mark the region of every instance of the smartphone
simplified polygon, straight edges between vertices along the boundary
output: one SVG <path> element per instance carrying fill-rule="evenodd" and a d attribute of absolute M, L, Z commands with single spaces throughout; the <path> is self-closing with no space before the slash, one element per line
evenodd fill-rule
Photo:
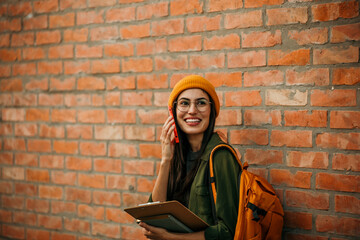
<path fill-rule="evenodd" d="M 177 132 L 176 125 L 174 129 L 175 141 L 177 143 L 179 143 L 178 133 Z M 171 107 L 167 108 L 169 109 L 169 113 L 174 119 L 173 111 L 172 113 L 172 108 Z M 172 124 L 175 125 L 175 122 Z"/>

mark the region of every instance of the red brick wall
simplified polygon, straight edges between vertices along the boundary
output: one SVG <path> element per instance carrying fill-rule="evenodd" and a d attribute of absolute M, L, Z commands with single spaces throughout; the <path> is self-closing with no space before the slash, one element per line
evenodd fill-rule
<path fill-rule="evenodd" d="M 277 191 L 285 210 L 284 239 L 354 239 L 360 235 L 360 175 L 360 91 L 359 48 L 360 44 L 359 3 L 354 0 L 162 0 L 156 1 L 134 0 L 1 0 L 0 5 L 0 95 L 1 118 L 0 129 L 0 236 L 11 239 L 142 239 L 140 229 L 122 209 L 146 201 L 155 179 L 161 153 L 159 138 L 161 126 L 167 116 L 166 105 L 170 90 L 181 77 L 190 74 L 201 74 L 216 86 L 221 102 L 221 112 L 216 126 L 227 135 L 230 143 L 238 149 L 243 161 L 249 161 L 252 170 L 266 177 Z"/>

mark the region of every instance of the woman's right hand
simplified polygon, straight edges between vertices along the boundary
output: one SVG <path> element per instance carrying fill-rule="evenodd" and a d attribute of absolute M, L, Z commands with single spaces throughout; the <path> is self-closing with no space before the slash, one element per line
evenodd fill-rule
<path fill-rule="evenodd" d="M 162 128 L 162 131 L 160 139 L 161 143 L 162 151 L 162 162 L 171 162 L 172 159 L 174 154 L 175 140 L 174 130 L 175 128 L 175 122 L 172 116 L 169 116 L 165 122 Z"/>

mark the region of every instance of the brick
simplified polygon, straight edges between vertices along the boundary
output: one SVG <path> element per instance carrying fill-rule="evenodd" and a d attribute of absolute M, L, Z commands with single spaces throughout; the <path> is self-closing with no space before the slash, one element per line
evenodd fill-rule
<path fill-rule="evenodd" d="M 75 85 L 76 79 L 72 77 L 68 78 L 66 78 L 62 80 L 63 79 L 54 78 L 50 78 L 50 90 L 60 91 L 73 90 L 75 89 Z"/>
<path fill-rule="evenodd" d="M 179 55 L 175 57 L 175 58 L 171 56 L 167 56 L 163 57 L 157 56 L 155 58 L 155 70 L 162 70 L 166 69 L 171 70 L 180 70 L 187 69 L 188 67 L 188 60 L 187 56 L 183 55 Z"/>
<path fill-rule="evenodd" d="M 331 21 L 336 20 L 340 18 L 353 18 L 359 15 L 359 3 L 356 1 L 346 1 L 348 2 L 343 2 L 329 3 L 314 5 L 311 8 L 312 20 L 313 22 L 326 21 Z"/>
<path fill-rule="evenodd" d="M 202 37 L 199 35 L 193 35 L 191 36 L 181 37 L 173 38 L 169 40 L 169 44 L 168 48 L 170 52 L 174 52 L 193 51 L 200 51 L 202 48 Z"/>
<path fill-rule="evenodd" d="M 137 80 L 137 88 L 140 89 L 155 89 L 168 88 L 168 78 L 167 74 L 163 74 L 159 75 L 152 74 L 150 75 L 138 75 Z"/>
<path fill-rule="evenodd" d="M 51 126 L 42 124 L 41 126 L 40 124 L 39 135 L 40 137 L 53 138 L 64 138 L 65 134 L 64 128 L 61 126 Z"/>
<path fill-rule="evenodd" d="M 221 17 L 222 16 L 209 17 L 203 16 L 199 16 L 201 17 L 196 17 L 188 18 L 186 21 L 186 25 L 188 32 L 194 33 L 195 32 L 215 31 L 220 29 Z"/>
<path fill-rule="evenodd" d="M 7 238 L 18 239 L 25 239 L 25 228 L 23 227 L 7 225 L 3 224 L 5 225 L 2 225 L 2 236 L 3 236 Z"/>
<path fill-rule="evenodd" d="M 97 77 L 93 77 L 90 76 L 86 77 L 82 77 L 78 78 L 77 85 L 77 89 L 80 90 L 104 90 L 105 86 L 105 82 L 103 78 Z"/>
<path fill-rule="evenodd" d="M 49 28 L 60 28 L 71 27 L 75 25 L 75 14 L 73 13 L 65 13 L 67 14 L 50 15 L 49 18 Z"/>
<path fill-rule="evenodd" d="M 104 23 L 104 10 L 99 10 L 101 11 L 82 11 L 77 13 L 76 18 L 76 24 L 79 25 L 95 24 L 99 24 Z"/>
<path fill-rule="evenodd" d="M 135 177 L 127 176 L 107 176 L 106 183 L 107 181 L 106 188 L 111 189 L 125 190 L 129 190 L 134 189 L 135 184 L 136 186 L 136 181 Z"/>
<path fill-rule="evenodd" d="M 142 161 L 130 160 L 132 161 L 124 161 L 124 173 L 127 174 L 145 175 L 149 176 L 153 176 L 154 174 L 155 167 L 153 161 L 140 160 Z"/>
<path fill-rule="evenodd" d="M 65 161 L 66 170 L 67 169 L 71 170 L 84 171 L 88 171 L 92 169 L 92 162 L 90 158 L 85 158 L 71 157 L 67 157 Z"/>
<path fill-rule="evenodd" d="M 82 155 L 91 156 L 102 156 L 106 155 L 106 150 L 107 148 L 106 143 L 100 142 L 95 142 L 97 143 L 91 142 L 80 142 L 80 152 Z"/>
<path fill-rule="evenodd" d="M 55 230 L 59 230 L 62 229 L 63 226 L 62 221 L 62 217 L 54 216 L 39 215 L 38 218 L 38 225 L 39 227 L 43 227 L 47 229 Z"/>
<path fill-rule="evenodd" d="M 245 28 L 254 27 L 259 27 L 263 25 L 262 15 L 262 11 L 260 10 L 255 10 L 257 11 L 244 12 L 240 14 L 241 13 L 235 13 L 227 14 L 225 15 L 224 24 L 225 29 Z"/>
<path fill-rule="evenodd" d="M 360 112 L 350 111 L 331 111 L 330 114 L 330 128 L 336 128 L 349 129 L 360 128 Z"/>
<path fill-rule="evenodd" d="M 73 154 L 77 154 L 78 152 L 79 147 L 78 146 L 78 142 L 73 141 L 69 141 L 55 140 L 57 141 L 53 141 L 53 151 L 56 153 Z"/>
<path fill-rule="evenodd" d="M 39 187 L 39 197 L 47 199 L 55 199 L 59 200 L 62 199 L 63 195 L 63 192 L 62 187 L 49 186 L 41 185 Z M 40 209 L 44 209 L 41 207 L 45 205 L 42 204 L 37 207 Z M 45 206 L 49 204 L 46 202 L 47 203 Z"/>
<path fill-rule="evenodd" d="M 31 240 L 42 239 L 50 239 L 50 232 L 49 232 L 45 230 L 41 230 L 28 228 L 26 231 L 27 239 Z"/>
<path fill-rule="evenodd" d="M 10 45 L 10 34 L 0 34 L 0 47 L 9 47 Z"/>
<path fill-rule="evenodd" d="M 227 57 L 228 64 L 228 68 L 232 68 L 251 67 L 258 67 L 265 66 L 266 64 L 266 52 L 263 50 L 260 50 L 256 51 L 236 52 L 228 53 L 228 59 Z"/>
<path fill-rule="evenodd" d="M 270 141 L 270 145 L 280 147 L 280 146 L 295 147 L 312 147 L 312 131 L 304 130 L 290 130 L 286 131 L 274 130 L 271 133 Z"/>
<path fill-rule="evenodd" d="M 117 224 L 103 223 L 97 222 L 93 222 L 92 225 L 92 234 L 106 237 L 111 238 L 115 238 L 119 239 L 121 235 L 120 234 L 120 226 Z"/>
<path fill-rule="evenodd" d="M 86 190 L 77 188 L 70 188 L 70 187 L 65 189 L 65 200 L 70 201 L 74 201 L 84 203 L 90 203 L 91 201 L 91 191 Z"/>
<path fill-rule="evenodd" d="M 89 0 L 88 2 L 88 6 L 92 8 L 93 7 L 99 7 L 112 6 L 116 5 L 116 0 Z"/>
<path fill-rule="evenodd" d="M 41 155 L 39 158 L 39 165 L 41 168 L 45 168 L 60 169 L 64 168 L 64 158 L 63 156 L 51 155 Z"/>
<path fill-rule="evenodd" d="M 276 25 L 293 24 L 300 23 L 305 24 L 308 20 L 307 7 L 299 7 L 295 8 L 289 8 L 271 9 L 267 9 L 266 11 L 267 19 L 268 17 L 267 25 Z"/>
<path fill-rule="evenodd" d="M 90 232 L 90 226 L 91 226 L 89 221 L 82 220 L 73 218 L 65 218 L 64 223 L 64 228 L 69 231 L 74 232 L 78 232 L 84 234 L 89 234 Z M 65 239 L 63 237 L 59 239 Z M 81 239 L 80 237 L 79 239 Z M 87 239 L 86 237 L 85 239 Z"/>
<path fill-rule="evenodd" d="M 120 35 L 122 39 L 132 39 L 148 37 L 150 36 L 150 23 L 144 23 L 146 24 L 136 25 L 130 25 L 125 27 L 121 27 L 119 31 L 120 31 Z"/>
<path fill-rule="evenodd" d="M 143 234 L 142 230 L 137 227 L 128 226 L 126 225 L 122 225 L 121 229 L 122 233 L 122 235 L 121 233 L 122 238 L 127 239 L 141 239 L 141 236 L 142 238 L 144 234 Z"/>
<path fill-rule="evenodd" d="M 77 208 L 78 212 L 78 216 L 80 217 L 92 219 L 103 220 L 104 218 L 104 207 L 94 207 L 84 204 L 79 204 Z M 74 220 L 75 222 L 77 221 L 75 220 Z"/>
<path fill-rule="evenodd" d="M 300 229 L 311 230 L 312 228 L 312 215 L 311 213 L 297 212 L 292 212 L 286 211 L 284 215 L 284 223 L 285 227 L 296 229 Z M 308 239 L 310 238 L 305 238 Z"/>
<path fill-rule="evenodd" d="M 308 168 L 323 169 L 327 169 L 329 164 L 329 154 L 324 152 L 308 152 L 292 151 L 288 151 L 286 155 L 286 161 L 288 166 L 293 167 Z"/>
<path fill-rule="evenodd" d="M 91 99 L 91 95 L 89 94 L 66 94 L 64 98 L 65 102 L 65 106 L 69 107 L 80 106 L 91 106 L 92 104 Z"/>
<path fill-rule="evenodd" d="M 163 17 L 168 16 L 168 2 L 162 2 L 158 3 L 154 3 L 140 6 L 137 7 L 136 16 L 137 20 L 141 20 L 150 19 L 153 17 L 157 18 L 158 17 Z"/>
<path fill-rule="evenodd" d="M 284 185 L 282 186 L 301 188 L 309 189 L 311 185 L 311 179 L 312 173 L 310 172 L 297 171 L 293 173 L 288 170 L 284 169 L 271 169 L 270 172 L 270 183 L 274 185 Z"/>
<path fill-rule="evenodd" d="M 323 172 L 322 173 L 318 173 L 316 176 L 316 189 L 321 189 L 337 191 L 350 192 L 359 192 L 360 188 L 359 184 L 360 176 L 349 175 L 339 174 L 335 174 Z"/>
<path fill-rule="evenodd" d="M 190 56 L 190 60 L 189 65 L 190 65 L 190 69 L 201 69 L 216 68 L 216 69 L 220 68 L 224 68 L 225 64 L 225 54 L 221 53 L 219 54 L 214 55 L 212 54 L 208 54 L 194 55 Z"/>
<path fill-rule="evenodd" d="M 55 233 L 52 233 L 52 239 L 55 240 L 67 239 L 70 240 L 76 240 L 76 236 L 74 235 L 62 233 L 53 232 Z"/>
<path fill-rule="evenodd" d="M 107 27 L 102 27 L 92 28 L 90 31 L 90 40 L 93 41 L 99 41 L 110 40 L 114 40 L 119 38 L 118 28 L 115 26 L 111 26 Z"/>
<path fill-rule="evenodd" d="M 25 151 L 25 140 L 22 138 L 8 138 L 3 140 L 4 144 L 4 150 L 16 150 Z"/>
<path fill-rule="evenodd" d="M 50 181 L 50 177 L 49 172 L 48 170 L 43 170 L 31 169 L 27 169 L 26 172 L 26 180 L 29 181 L 33 181 L 37 182 L 48 183 Z"/>
<path fill-rule="evenodd" d="M 38 62 L 38 74 L 50 74 L 57 75 L 62 73 L 63 71 L 62 62 L 60 61 L 52 61 L 50 62 Z"/>
<path fill-rule="evenodd" d="M 332 169 L 337 170 L 355 171 L 359 172 L 360 170 L 360 155 L 358 154 L 346 154 L 336 153 L 333 155 L 332 164 Z"/>
<path fill-rule="evenodd" d="M 133 59 L 123 60 L 122 61 L 122 71 L 125 72 L 149 72 L 153 71 L 153 60 L 150 58 L 131 58 Z"/>
<path fill-rule="evenodd" d="M 289 50 L 284 50 L 286 51 L 280 50 L 270 50 L 268 53 L 268 64 L 270 65 L 277 66 L 277 65 L 281 66 L 294 65 L 298 65 L 302 66 L 307 65 L 310 63 L 310 50 L 308 49 L 300 49 L 298 50 L 293 50 L 295 51 Z"/>
<path fill-rule="evenodd" d="M 254 90 L 252 91 L 247 91 L 229 92 L 225 92 L 225 106 L 229 107 L 232 106 L 257 106 L 261 105 L 262 101 L 261 97 L 260 92 L 259 90 Z"/>
<path fill-rule="evenodd" d="M 287 206 L 294 207 L 312 209 L 324 210 L 328 210 L 329 208 L 329 194 L 327 193 L 314 193 L 299 191 L 288 190 L 285 192 L 286 204 Z"/>
<path fill-rule="evenodd" d="M 176 0 L 170 2 L 170 15 L 175 16 L 189 14 L 199 14 L 203 12 L 203 4 L 201 1 L 197 0 Z"/>
<path fill-rule="evenodd" d="M 169 20 L 165 20 L 153 22 L 151 27 L 152 31 L 152 36 L 158 36 L 169 35 L 180 34 L 184 33 L 184 20 L 182 19 L 173 19 Z"/>
<path fill-rule="evenodd" d="M 151 193 L 153 189 L 155 184 L 155 180 L 152 180 L 152 181 L 145 178 L 140 178 L 139 180 L 138 178 L 137 184 L 138 188 L 137 189 L 138 192 Z"/>
<path fill-rule="evenodd" d="M 161 145 L 157 144 L 139 144 L 140 156 L 140 158 L 154 158 L 161 159 Z"/>
<path fill-rule="evenodd" d="M 259 126 L 269 124 L 275 126 L 281 126 L 281 112 L 277 110 L 266 111 L 264 110 L 245 110 L 244 117 L 244 124 L 248 126 L 254 125 L 255 126 Z"/>
<path fill-rule="evenodd" d="M 285 126 L 291 126 L 310 127 L 326 127 L 327 125 L 327 111 L 318 110 L 314 110 L 310 112 L 306 110 L 300 110 L 296 111 L 286 111 L 284 112 L 284 116 Z"/>
<path fill-rule="evenodd" d="M 19 50 L 14 50 L 0 49 L 0 60 L 6 62 L 12 62 L 17 61 L 21 59 L 21 51 Z"/>
<path fill-rule="evenodd" d="M 353 132 L 355 133 L 322 133 L 317 135 L 316 138 L 316 145 L 320 147 L 327 148 L 334 148 L 348 150 L 360 150 L 360 134 Z"/>
<path fill-rule="evenodd" d="M 298 72 L 295 70 L 287 70 L 286 73 L 286 84 L 289 85 L 304 85 L 321 86 L 325 86 L 329 85 L 330 79 L 329 69 L 324 68 L 321 68 L 317 69 L 313 69 L 306 71 Z"/>
<path fill-rule="evenodd" d="M 76 58 L 101 58 L 103 55 L 103 47 L 98 45 L 93 46 L 85 45 L 77 45 L 75 51 L 76 51 L 75 56 L 76 54 Z"/>
<path fill-rule="evenodd" d="M 117 143 L 113 143 L 109 144 L 108 156 L 111 157 L 136 157 L 137 155 L 137 151 L 134 145 L 129 144 Z"/>
<path fill-rule="evenodd" d="M 64 62 L 64 74 L 70 75 L 74 74 L 83 73 L 90 73 L 90 61 L 68 61 Z M 74 83 L 75 85 L 75 82 Z"/>
<path fill-rule="evenodd" d="M 345 107 L 348 106 L 356 106 L 356 91 L 351 89 L 337 89 L 333 90 L 313 90 L 311 93 L 310 99 L 311 103 L 311 106 L 326 106 L 330 107 L 341 106 Z"/>
<path fill-rule="evenodd" d="M 64 32 L 63 38 L 64 42 L 86 42 L 88 38 L 88 29 L 86 28 L 82 28 L 78 29 L 73 29 L 75 30 L 69 29 L 65 29 Z"/>
<path fill-rule="evenodd" d="M 58 1 L 56 0 L 44 0 L 46 1 L 40 0 L 42 1 L 35 1 L 33 4 L 34 8 L 34 12 L 39 13 L 45 13 L 54 12 L 58 11 L 59 7 L 58 5 Z"/>
<path fill-rule="evenodd" d="M 230 131 L 230 142 L 231 144 L 252 145 L 268 145 L 268 137 L 269 133 L 268 130 L 262 129 L 243 129 L 241 130 L 234 130 Z"/>
<path fill-rule="evenodd" d="M 93 202 L 96 204 L 110 206 L 120 206 L 121 203 L 120 192 L 101 191 L 94 191 L 93 194 Z"/>
<path fill-rule="evenodd" d="M 18 78 L 14 78 L 10 79 L 4 79 L 0 81 L 0 91 L 3 92 L 19 92 L 23 91 L 23 84 L 22 79 Z M 15 66 L 16 70 L 17 71 L 24 71 L 21 69 L 17 69 L 18 68 L 22 68 L 24 67 Z M 29 66 L 25 66 L 26 69 Z"/>
<path fill-rule="evenodd" d="M 13 100 L 14 106 L 35 106 L 37 105 L 36 94 L 26 94 L 14 93 L 13 96 Z"/>
<path fill-rule="evenodd" d="M 23 20 L 23 24 L 24 30 L 44 29 L 46 29 L 48 26 L 48 19 L 46 15 L 41 15 L 39 16 L 34 16 L 30 18 L 24 18 Z"/>
<path fill-rule="evenodd" d="M 241 40 L 243 49 L 244 48 L 248 48 L 267 47 L 271 47 L 282 44 L 282 40 L 281 37 L 282 35 L 280 30 L 276 30 L 275 32 L 268 31 L 262 32 L 251 32 L 247 34 L 242 34 L 242 40 Z"/>
<path fill-rule="evenodd" d="M 349 63 L 358 62 L 359 60 L 359 47 L 351 46 L 347 47 L 334 47 L 323 49 L 314 49 L 313 56 L 313 61 L 315 65 L 326 64 L 336 64 Z"/>
<path fill-rule="evenodd" d="M 35 124 L 16 124 L 15 127 L 15 136 L 35 136 L 37 133 L 37 125 Z"/>
<path fill-rule="evenodd" d="M 16 183 L 15 186 L 15 193 L 19 195 L 33 196 L 33 197 L 38 195 L 38 190 L 36 184 L 24 183 Z M 43 210 L 47 211 L 46 210 L 46 209 L 45 204 Z M 28 199 L 25 201 L 29 201 Z M 27 206 L 26 207 L 27 209 Z"/>
<path fill-rule="evenodd" d="M 11 67 L 10 65 L 6 65 L 2 66 L 0 64 L 0 77 L 10 77 L 11 75 Z"/>
<path fill-rule="evenodd" d="M 25 171 L 23 167 L 2 167 L 2 171 L 1 171 L 3 180 L 4 179 L 13 180 L 25 180 Z"/>
<path fill-rule="evenodd" d="M 135 19 L 135 7 L 129 7 L 127 8 L 113 8 L 108 10 L 105 15 L 106 22 L 127 22 L 134 21 Z"/>
<path fill-rule="evenodd" d="M 86 8 L 87 2 L 86 0 L 80 0 L 76 1 L 68 0 L 60 0 L 60 10 L 73 9 L 81 9 Z"/>
<path fill-rule="evenodd" d="M 51 121 L 54 122 L 69 122 L 73 123 L 76 122 L 76 110 L 70 109 L 53 109 L 51 113 Z"/>
<path fill-rule="evenodd" d="M 205 38 L 204 41 L 204 50 L 212 50 L 231 49 L 235 49 L 240 48 L 240 38 L 238 34 L 228 34 L 230 35 L 220 36 L 214 36 L 210 38 Z"/>
<path fill-rule="evenodd" d="M 11 46 L 14 47 L 24 46 L 29 45 L 33 45 L 34 43 L 34 33 L 30 32 L 25 32 L 27 33 L 13 33 L 12 35 L 11 42 Z"/>
<path fill-rule="evenodd" d="M 146 55 L 150 55 L 158 53 L 163 53 L 167 52 L 167 40 L 164 38 L 160 38 L 162 39 L 148 40 L 141 41 L 136 44 L 137 54 L 139 56 Z"/>
<path fill-rule="evenodd" d="M 272 6 L 273 5 L 280 5 L 284 3 L 284 0 L 252 0 L 246 0 L 245 3 L 245 8 L 258 8 L 263 6 L 266 5 Z"/>
<path fill-rule="evenodd" d="M 26 114 L 25 117 L 26 121 L 49 121 L 49 110 L 47 109 L 39 109 L 31 108 L 26 110 Z"/>
<path fill-rule="evenodd" d="M 32 213 L 24 212 L 15 212 L 13 215 L 13 221 L 17 223 L 26 225 L 30 226 L 34 226 L 36 225 L 36 221 L 37 219 L 36 214 Z"/>
<path fill-rule="evenodd" d="M 335 26 L 331 28 L 331 37 L 330 42 L 335 43 L 337 43 L 349 41 L 359 41 L 360 39 L 360 23 L 354 23 L 356 24 L 352 24 L 337 26 Z"/>
<path fill-rule="evenodd" d="M 61 94 L 45 94 L 43 93 L 38 95 L 38 105 L 41 106 L 60 106 L 64 104 L 63 97 L 63 95 Z"/>
<path fill-rule="evenodd" d="M 15 163 L 16 165 L 27 166 L 36 167 L 38 166 L 38 162 L 36 154 L 22 153 L 19 153 L 15 154 Z"/>
<path fill-rule="evenodd" d="M 136 112 L 135 110 L 127 109 L 107 109 L 106 113 L 107 115 L 107 122 L 110 123 L 135 123 L 136 121 Z"/>
<path fill-rule="evenodd" d="M 283 152 L 281 151 L 275 150 L 271 150 L 251 149 L 246 149 L 245 155 L 244 157 L 244 161 L 246 161 L 251 165 L 267 165 L 278 164 L 282 164 L 283 160 Z"/>
<path fill-rule="evenodd" d="M 106 209 L 106 220 L 108 221 L 120 223 L 129 223 L 127 224 L 133 223 L 133 218 L 123 211 L 119 209 L 113 208 L 110 208 Z"/>
<path fill-rule="evenodd" d="M 73 58 L 74 54 L 74 46 L 72 45 L 61 45 L 63 46 L 58 46 L 50 47 L 49 49 L 48 56 L 50 59 L 65 58 Z"/>
<path fill-rule="evenodd" d="M 206 9 L 210 12 L 214 12 L 226 10 L 230 10 L 242 8 L 243 4 L 243 1 L 241 0 L 210 0 L 208 4 L 208 9 Z"/>
<path fill-rule="evenodd" d="M 23 48 L 22 53 L 24 61 L 25 60 L 33 60 L 44 59 L 46 55 L 45 52 L 46 51 L 42 48 L 36 48 L 31 47 L 27 48 Z"/>
<path fill-rule="evenodd" d="M 263 86 L 271 86 L 282 85 L 284 82 L 284 75 L 282 71 L 276 70 L 270 70 L 272 71 L 262 72 L 258 71 L 254 72 L 245 72 L 244 75 L 244 87 Z"/>
<path fill-rule="evenodd" d="M 154 128 L 150 127 L 145 127 L 129 126 L 125 126 L 124 131 L 125 135 L 125 139 L 130 140 L 152 141 L 156 140 L 155 139 L 155 132 Z"/>
<path fill-rule="evenodd" d="M 108 93 L 104 96 L 105 100 L 103 101 L 105 101 L 105 105 L 112 106 L 116 106 L 120 105 L 120 93 L 118 92 L 112 92 Z"/>
<path fill-rule="evenodd" d="M 133 56 L 134 54 L 134 45 L 131 43 L 116 43 L 118 44 L 105 45 L 104 48 L 104 55 L 110 57 L 126 57 Z"/>
<path fill-rule="evenodd" d="M 319 232 L 325 232 L 329 233 L 346 235 L 351 236 L 358 236 L 360 232 L 359 228 L 360 224 L 360 220 L 356 218 L 347 217 L 343 217 L 324 215 L 317 215 L 315 222 L 316 230 Z"/>
<path fill-rule="evenodd" d="M 216 121 L 216 126 L 226 126 L 237 125 L 241 125 L 242 121 L 241 111 L 239 110 L 222 110 Z"/>
<path fill-rule="evenodd" d="M 78 113 L 78 122 L 87 123 L 104 123 L 105 121 L 105 114 L 103 110 L 79 110 Z"/>
<path fill-rule="evenodd" d="M 355 214 L 360 214 L 360 209 L 357 207 L 355 206 L 359 206 L 360 202 L 359 199 L 353 196 L 339 195 L 335 195 L 335 211 L 338 212 L 348 213 Z"/>
<path fill-rule="evenodd" d="M 14 16 L 21 15 L 25 16 L 31 13 L 32 12 L 32 8 L 31 3 L 27 2 L 20 2 L 13 4 L 9 4 L 8 8 L 8 12 L 10 16 Z"/>
<path fill-rule="evenodd" d="M 307 105 L 307 90 L 298 90 L 284 89 L 276 90 L 278 89 L 274 89 L 272 90 L 267 90 L 265 93 L 265 103 L 266 105 L 293 106 L 303 106 Z"/>
<path fill-rule="evenodd" d="M 135 77 L 133 76 L 121 77 L 123 76 L 113 76 L 106 78 L 106 84 L 107 90 L 120 89 L 118 90 L 127 89 L 135 89 Z"/>
<path fill-rule="evenodd" d="M 61 40 L 61 34 L 59 30 L 55 30 L 51 31 L 45 31 L 37 32 L 36 35 L 36 45 L 56 44 L 59 44 Z"/>
<path fill-rule="evenodd" d="M 80 174 L 82 173 L 78 174 L 78 186 L 92 188 L 104 188 L 105 186 L 105 177 L 104 175 L 96 174 Z"/>
<path fill-rule="evenodd" d="M 98 172 L 113 173 L 121 173 L 122 171 L 122 162 L 120 159 L 102 158 L 97 158 L 99 159 L 94 159 L 94 171 Z M 107 176 L 107 179 L 113 178 L 111 177 L 118 178 L 123 178 L 123 176 Z M 107 183 L 107 187 L 109 187 L 109 182 L 108 180 L 106 181 Z"/>
<path fill-rule="evenodd" d="M 288 37 L 291 39 L 296 41 L 298 45 L 318 44 L 324 44 L 328 42 L 328 29 L 326 28 L 311 28 L 313 29 L 308 29 L 300 31 L 296 30 L 292 30 L 288 32 Z"/>
<path fill-rule="evenodd" d="M 242 85 L 242 73 L 240 72 L 229 72 L 231 73 L 225 72 L 208 72 L 205 74 L 205 78 L 213 84 L 215 88 L 223 86 L 234 87 L 241 87 Z"/>
<path fill-rule="evenodd" d="M 336 68 L 332 70 L 333 76 L 332 83 L 335 85 L 354 85 L 358 83 L 360 83 L 360 68 Z"/>
<path fill-rule="evenodd" d="M 91 126 L 77 125 L 71 125 L 66 127 L 67 137 L 70 139 L 92 139 L 93 135 L 93 131 Z"/>
<path fill-rule="evenodd" d="M 25 89 L 29 91 L 35 91 L 37 90 L 44 91 L 48 90 L 48 79 L 46 78 L 41 79 L 35 78 L 31 79 L 25 84 Z"/>

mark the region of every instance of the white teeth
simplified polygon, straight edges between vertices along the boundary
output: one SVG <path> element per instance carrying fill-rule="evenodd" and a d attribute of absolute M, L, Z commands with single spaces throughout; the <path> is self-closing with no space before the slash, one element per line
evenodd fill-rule
<path fill-rule="evenodd" d="M 200 120 L 198 119 L 187 119 L 186 122 L 200 122 Z"/>

